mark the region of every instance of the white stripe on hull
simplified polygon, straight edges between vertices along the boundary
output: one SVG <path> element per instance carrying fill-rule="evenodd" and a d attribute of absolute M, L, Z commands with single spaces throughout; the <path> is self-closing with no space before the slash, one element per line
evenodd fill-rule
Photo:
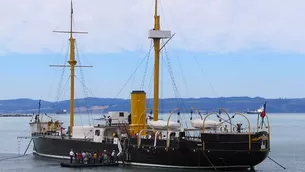
<path fill-rule="evenodd" d="M 52 158 L 61 159 L 70 159 L 70 157 L 69 156 L 65 156 L 51 155 L 47 154 L 39 153 L 33 150 L 33 154 L 38 155 L 44 157 Z"/>
<path fill-rule="evenodd" d="M 145 163 L 129 162 L 124 162 L 125 165 L 141 166 L 152 167 L 171 168 L 186 169 L 209 169 L 218 168 L 216 169 L 225 168 L 250 168 L 250 166 L 241 166 L 243 165 L 237 166 L 239 165 L 233 166 L 198 166 L 180 166 L 170 165 L 152 164 Z M 39 153 L 35 151 L 33 151 L 33 155 L 34 154 L 45 157 L 60 159 L 70 159 L 70 157 L 68 156 L 64 156 L 52 155 Z M 121 161 L 119 161 L 119 164 L 123 164 L 123 162 Z"/>

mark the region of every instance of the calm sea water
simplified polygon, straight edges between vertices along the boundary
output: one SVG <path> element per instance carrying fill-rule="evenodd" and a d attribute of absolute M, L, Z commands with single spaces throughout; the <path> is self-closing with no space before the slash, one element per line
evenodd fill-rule
<path fill-rule="evenodd" d="M 305 120 L 305 114 L 268 114 L 271 122 L 271 151 L 269 156 L 287 168 L 286 170 L 283 169 L 270 160 L 267 159 L 256 167 L 256 171 L 267 172 L 279 172 L 283 171 L 296 172 L 300 172 L 305 171 L 305 128 L 304 124 Z M 28 155 L 17 158 L 16 157 L 23 154 L 30 140 L 25 139 L 17 140 L 17 136 L 30 136 L 29 122 L 30 118 L 24 117 L 20 118 L 8 117 L 6 118 L 0 118 L 0 134 L 2 138 L 0 141 L 0 172 L 5 171 L 16 172 L 14 171 L 35 172 L 74 171 L 75 169 L 60 168 L 59 164 L 60 160 L 49 159 L 38 157 L 32 155 L 32 144 L 27 152 Z M 165 171 L 186 171 L 184 170 L 172 170 L 156 168 L 130 167 L 121 168 L 117 167 L 108 168 L 78 169 L 76 171 L 85 171 L 89 172 L 106 170 L 110 172 L 116 172 L 143 171 L 152 172 L 156 171 L 160 172 Z M 75 115 L 76 125 L 85 125 L 95 123 L 93 119 L 99 118 L 101 115 Z M 68 124 L 69 119 L 68 115 L 61 115 L 56 117 Z M 256 115 L 248 115 L 253 125 L 256 125 Z M 189 118 L 189 114 L 182 115 L 187 119 Z M 163 120 L 167 116 L 163 115 Z M 173 120 L 178 119 L 173 116 Z M 242 119 L 236 119 L 242 121 Z"/>

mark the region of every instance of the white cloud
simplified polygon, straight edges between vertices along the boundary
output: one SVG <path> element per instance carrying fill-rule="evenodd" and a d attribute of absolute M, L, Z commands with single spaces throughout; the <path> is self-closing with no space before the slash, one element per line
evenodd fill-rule
<path fill-rule="evenodd" d="M 304 19 L 305 11 L 305 0 L 299 0 L 255 0 L 251 1 L 239 0 L 161 0 L 160 10 L 162 27 L 178 34 L 169 45 L 172 48 L 190 48 L 195 51 L 223 52 L 257 48 L 268 48 L 275 51 L 282 51 L 305 52 L 305 23 Z M 139 49 L 144 45 L 148 47 L 147 33 L 149 29 L 153 27 L 153 0 L 74 0 L 75 28 L 80 31 L 89 31 L 88 35 L 76 36 L 83 51 L 96 53 L 111 52 L 118 52 L 124 49 L 131 51 Z M 66 30 L 69 26 L 69 20 L 70 0 L 0 0 L 0 54 L 6 54 L 11 52 L 26 53 L 41 53 L 48 50 L 60 53 L 63 43 L 69 36 L 51 32 L 55 30 Z"/>

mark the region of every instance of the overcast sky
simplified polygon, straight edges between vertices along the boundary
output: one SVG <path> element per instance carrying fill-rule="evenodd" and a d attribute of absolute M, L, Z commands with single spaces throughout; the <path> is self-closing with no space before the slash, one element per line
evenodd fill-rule
<path fill-rule="evenodd" d="M 305 97 L 304 90 L 305 84 L 304 61 L 305 43 L 305 1 L 299 0 L 286 1 L 282 0 L 257 0 L 253 1 L 235 0 L 160 0 L 159 11 L 162 29 L 169 30 L 176 34 L 167 47 L 167 52 L 172 64 L 172 68 L 180 93 L 182 97 L 254 96 L 275 97 Z M 56 96 L 61 73 L 61 69 L 48 68 L 48 64 L 63 63 L 68 49 L 68 35 L 53 33 L 52 30 L 68 30 L 69 26 L 70 0 L 0 0 L 0 7 L 0 74 L 2 86 L 0 99 L 17 98 L 21 97 L 54 100 Z M 88 35 L 76 35 L 80 57 L 87 64 L 95 66 L 91 69 L 83 69 L 87 87 L 93 92 L 88 96 L 107 97 L 116 97 L 118 93 L 149 49 L 150 41 L 147 37 L 149 29 L 153 28 L 153 0 L 113 0 L 109 1 L 97 0 L 74 0 L 74 26 L 76 31 L 89 31 Z M 138 89 L 141 84 L 145 69 L 144 62 L 136 75 L 126 86 L 117 97 L 127 98 L 131 89 Z M 167 69 L 164 63 L 164 81 L 162 85 L 162 97 L 175 97 L 169 75 L 165 73 Z M 152 89 L 149 85 L 153 63 L 151 54 L 145 82 L 145 88 L 147 92 Z M 68 99 L 68 91 L 64 92 L 60 99 Z M 75 95 L 83 98 L 82 89 Z M 63 83 L 68 77 L 68 73 L 65 73 Z"/>

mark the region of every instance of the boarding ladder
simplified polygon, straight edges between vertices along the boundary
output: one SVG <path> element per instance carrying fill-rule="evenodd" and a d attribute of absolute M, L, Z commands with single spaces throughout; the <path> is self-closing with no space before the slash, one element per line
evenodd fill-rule
<path fill-rule="evenodd" d="M 119 128 L 120 134 L 119 136 L 120 142 L 122 146 L 122 152 L 123 156 L 122 161 L 123 159 L 123 164 L 125 164 L 125 160 L 129 160 L 130 159 L 128 154 L 128 150 L 130 142 L 130 135 L 129 128 L 129 124 L 125 122 L 121 122 L 120 124 L 119 122 Z M 122 134 L 126 134 L 126 137 L 122 137 Z"/>

